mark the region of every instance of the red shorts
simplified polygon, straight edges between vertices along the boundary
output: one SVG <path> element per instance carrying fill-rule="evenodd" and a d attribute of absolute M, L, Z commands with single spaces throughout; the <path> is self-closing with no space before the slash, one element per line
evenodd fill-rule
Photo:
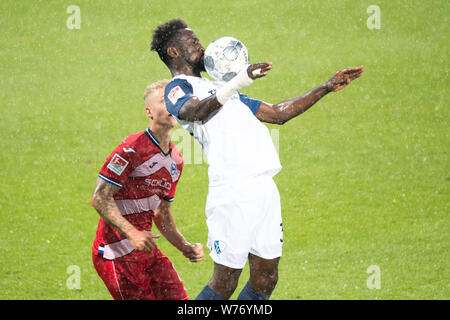
<path fill-rule="evenodd" d="M 93 252 L 93 261 L 95 269 L 104 282 L 113 298 L 117 300 L 187 300 L 188 296 L 183 284 L 172 264 L 168 258 L 156 247 L 150 252 L 140 252 L 136 250 L 126 256 L 111 260 L 104 259 L 101 254 L 98 255 Z"/>

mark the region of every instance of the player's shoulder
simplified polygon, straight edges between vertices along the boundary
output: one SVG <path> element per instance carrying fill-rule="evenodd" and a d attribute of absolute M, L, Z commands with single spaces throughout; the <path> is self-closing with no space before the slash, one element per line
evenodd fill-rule
<path fill-rule="evenodd" d="M 190 95 L 193 93 L 193 88 L 192 84 L 186 79 L 184 78 L 180 78 L 176 77 L 178 78 L 173 78 L 171 82 L 166 86 L 164 94 L 164 96 L 167 104 L 169 101 L 170 103 L 175 105 L 179 99 L 185 96 Z"/>
<path fill-rule="evenodd" d="M 138 144 L 139 144 L 140 140 L 145 136 L 145 131 L 143 130 L 135 133 L 133 133 L 124 138 L 120 144 L 121 145 L 125 145 L 132 146 Z"/>
<path fill-rule="evenodd" d="M 104 180 L 109 182 L 113 181 L 116 186 L 122 187 L 125 181 L 127 176 L 124 172 L 128 172 L 141 162 L 141 157 L 139 153 L 141 149 L 140 144 L 141 137 L 143 132 L 139 132 L 131 134 L 122 140 L 111 153 L 105 162 L 100 172 L 100 177 Z"/>
<path fill-rule="evenodd" d="M 191 77 L 189 77 L 182 75 L 183 76 L 178 76 L 172 79 L 167 85 L 165 89 L 165 94 L 167 95 L 172 89 L 176 87 L 180 87 L 183 89 L 191 89 L 192 91 L 194 81 L 192 81 Z"/>
<path fill-rule="evenodd" d="M 177 90 L 181 89 L 186 92 L 191 93 L 193 92 L 194 88 L 201 88 L 207 86 L 209 86 L 214 83 L 210 80 L 206 78 L 200 77 L 191 76 L 183 75 L 178 75 L 173 78 L 165 88 L 165 96 L 169 96 L 170 93 L 174 94 L 178 91 L 174 91 L 174 87 Z"/>
<path fill-rule="evenodd" d="M 179 165 L 183 166 L 184 162 L 182 155 L 173 143 L 171 141 L 171 157 L 174 162 L 178 165 Z"/>
<path fill-rule="evenodd" d="M 144 153 L 148 153 L 151 148 L 152 144 L 151 144 L 148 136 L 147 135 L 145 130 L 134 133 L 124 138 L 117 148 L 121 152 L 137 156 Z"/>

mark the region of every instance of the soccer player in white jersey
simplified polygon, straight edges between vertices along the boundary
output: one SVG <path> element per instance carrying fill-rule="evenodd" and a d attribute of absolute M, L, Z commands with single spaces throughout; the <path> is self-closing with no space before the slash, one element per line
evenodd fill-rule
<path fill-rule="evenodd" d="M 208 161 L 209 189 L 206 206 L 208 234 L 208 246 L 211 251 L 210 255 L 214 261 L 214 271 L 211 279 L 196 298 L 201 300 L 228 299 L 236 288 L 240 274 L 248 259 L 250 267 L 250 279 L 237 297 L 243 300 L 268 300 L 278 280 L 278 265 L 282 250 L 283 235 L 279 193 L 272 177 L 282 169 L 267 127 L 262 122 L 281 124 L 303 113 L 329 92 L 340 90 L 362 74 L 363 67 L 350 68 L 338 71 L 327 81 L 306 93 L 273 105 L 241 94 L 239 90 L 249 85 L 256 79 L 265 76 L 272 67 L 272 63 L 259 63 L 251 65 L 228 82 L 214 82 L 200 76 L 205 71 L 203 62 L 204 48 L 194 33 L 183 20 L 174 19 L 158 26 L 154 31 L 150 50 L 156 51 L 173 76 L 165 91 L 166 108 L 178 121 L 202 146 Z"/>

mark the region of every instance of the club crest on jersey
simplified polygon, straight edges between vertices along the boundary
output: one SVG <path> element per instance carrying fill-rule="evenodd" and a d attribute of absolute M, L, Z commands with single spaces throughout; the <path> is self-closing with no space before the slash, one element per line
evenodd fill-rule
<path fill-rule="evenodd" d="M 219 254 L 223 252 L 226 246 L 226 245 L 223 241 L 219 240 L 215 240 L 214 243 L 214 248 L 217 254 Z"/>
<path fill-rule="evenodd" d="M 170 173 L 172 177 L 176 174 L 177 168 L 176 164 L 173 162 L 172 161 L 170 169 Z"/>
<path fill-rule="evenodd" d="M 172 104 L 176 104 L 179 98 L 183 97 L 185 94 L 183 90 L 182 90 L 180 86 L 176 86 L 170 91 L 168 95 L 168 99 L 170 100 Z"/>
<path fill-rule="evenodd" d="M 108 169 L 120 176 L 127 166 L 129 162 L 122 157 L 118 154 L 116 153 L 111 160 L 107 166 Z"/>

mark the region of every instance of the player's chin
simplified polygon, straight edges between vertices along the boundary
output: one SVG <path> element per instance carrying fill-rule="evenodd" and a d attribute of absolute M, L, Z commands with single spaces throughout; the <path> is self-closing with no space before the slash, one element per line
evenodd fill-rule
<path fill-rule="evenodd" d="M 157 122 L 159 126 L 163 127 L 166 129 L 170 129 L 177 125 L 177 120 L 172 115 L 168 115 L 166 116 L 160 117 Z"/>
<path fill-rule="evenodd" d="M 199 66 L 198 66 L 200 71 L 202 72 L 206 72 L 205 66 L 204 63 L 203 56 L 200 62 L 199 61 Z"/>
<path fill-rule="evenodd" d="M 202 72 L 206 71 L 204 63 L 204 54 L 202 54 L 198 60 L 196 64 L 196 69 L 200 71 L 201 72 Z"/>
<path fill-rule="evenodd" d="M 174 115 L 170 114 L 168 116 L 168 124 L 172 126 L 172 127 L 176 125 L 177 125 L 177 120 L 172 116 Z"/>

